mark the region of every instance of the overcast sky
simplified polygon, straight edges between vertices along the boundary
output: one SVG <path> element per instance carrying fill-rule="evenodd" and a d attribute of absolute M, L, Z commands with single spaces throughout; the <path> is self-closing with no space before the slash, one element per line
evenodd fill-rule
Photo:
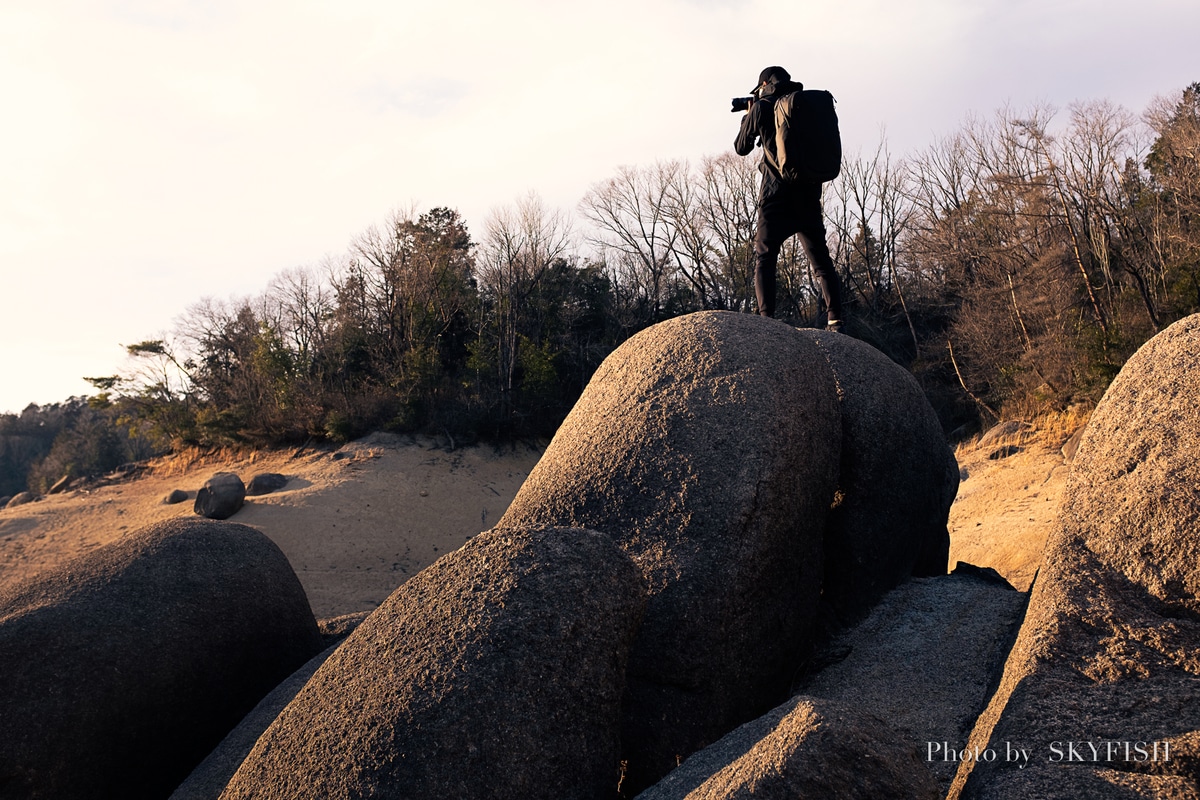
<path fill-rule="evenodd" d="M 157 337 L 199 298 L 257 295 L 277 272 L 343 252 L 356 234 L 397 208 L 454 206 L 478 234 L 489 212 L 534 191 L 550 206 L 573 212 L 588 187 L 623 166 L 717 154 L 730 149 L 739 118 L 728 111 L 730 97 L 748 92 L 762 67 L 779 63 L 807 85 L 835 93 L 847 152 L 872 151 L 883 135 L 896 156 L 922 148 L 957 129 L 968 115 L 1047 102 L 1064 110 L 1074 101 L 1106 98 L 1140 114 L 1151 100 L 1200 80 L 1200 4 L 1192 0 L 908 0 L 609 0 L 581 3 L 522 0 L 335 0 L 126 0 L 0 0 L 0 413 L 94 391 L 81 377 L 113 374 L 124 365 L 123 345 Z"/>

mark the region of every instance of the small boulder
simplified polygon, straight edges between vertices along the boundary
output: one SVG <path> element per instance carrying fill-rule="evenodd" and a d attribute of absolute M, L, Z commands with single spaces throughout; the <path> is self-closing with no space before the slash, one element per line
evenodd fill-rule
<path fill-rule="evenodd" d="M 65 491 L 68 487 L 73 477 L 69 473 L 64 475 L 47 490 L 47 495 L 54 495 Z"/>
<path fill-rule="evenodd" d="M 251 480 L 246 489 L 247 496 L 256 496 L 265 495 L 279 490 L 283 488 L 287 485 L 289 479 L 284 475 L 276 473 L 261 473 L 254 476 Z"/>
<path fill-rule="evenodd" d="M 835 701 L 799 696 L 762 717 L 740 727 L 706 749 L 694 754 L 651 789 L 637 796 L 639 800 L 794 800 L 801 798 L 851 800 L 877 800 L 881 798 L 904 798 L 908 800 L 938 800 L 942 796 L 917 744 L 909 741 L 876 717 Z"/>
<path fill-rule="evenodd" d="M 198 492 L 194 505 L 195 513 L 209 519 L 224 520 L 235 514 L 243 506 L 246 495 L 246 488 L 240 477 L 233 473 L 221 472 L 213 475 Z"/>
<path fill-rule="evenodd" d="M 321 641 L 303 589 L 279 548 L 260 532 L 246 526 L 187 518 L 150 525 L 0 595 L 0 796 L 75 799 L 102 797 L 165 797 L 271 688 L 319 651 Z"/>
<path fill-rule="evenodd" d="M 5 505 L 4 508 L 14 508 L 34 502 L 38 499 L 36 495 L 27 491 L 23 491 L 11 497 Z"/>
<path fill-rule="evenodd" d="M 189 495 L 185 490 L 175 489 L 163 498 L 162 503 L 170 505 L 181 503 L 189 499 Z"/>
<path fill-rule="evenodd" d="M 480 534 L 405 582 L 337 648 L 264 733 L 225 789 L 223 800 L 301 798 L 597 798 L 612 795 L 620 776 L 618 737 L 627 656 L 646 600 L 639 570 L 608 536 L 588 530 L 552 529 L 496 529 Z"/>
<path fill-rule="evenodd" d="M 1011 440 L 1019 440 L 1033 430 L 1033 426 L 1027 422 L 1015 420 L 1011 420 L 999 423 L 991 428 L 982 435 L 977 443 L 980 448 Z"/>
<path fill-rule="evenodd" d="M 1024 448 L 1020 446 L 1011 444 L 1000 446 L 987 455 L 989 460 L 1001 460 L 1023 452 Z"/>
<path fill-rule="evenodd" d="M 958 561 L 951 574 L 956 576 L 977 578 L 1014 591 L 1017 589 L 999 572 L 994 567 L 982 567 L 966 562 Z"/>
<path fill-rule="evenodd" d="M 1061 453 L 1065 461 L 1069 463 L 1073 462 L 1083 435 L 1086 428 L 1086 424 L 1073 432 L 1072 434 L 1063 445 L 1061 449 Z"/>
<path fill-rule="evenodd" d="M 332 646 L 339 643 L 351 634 L 372 612 L 368 611 L 360 611 L 318 620 L 318 628 L 326 647 Z"/>

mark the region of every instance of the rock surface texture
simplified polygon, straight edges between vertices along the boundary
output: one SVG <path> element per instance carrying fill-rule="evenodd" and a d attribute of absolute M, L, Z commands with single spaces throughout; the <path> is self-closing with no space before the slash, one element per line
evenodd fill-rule
<path fill-rule="evenodd" d="M 1002 761 L 961 769 L 950 796 L 968 798 L 1194 798 L 1200 796 L 1200 512 L 1200 315 L 1176 323 L 1142 347 L 1126 364 L 1094 412 L 1082 438 L 1021 632 L 1007 663 L 1001 685 L 972 737 L 971 747 L 1025 747 L 1033 754 L 1022 770 Z"/>
<path fill-rule="evenodd" d="M 870 345 L 849 337 L 821 331 L 801 330 L 797 333 L 810 338 L 826 357 L 837 385 L 842 434 L 838 495 L 827 524 L 824 543 L 823 600 L 842 622 L 852 622 L 867 612 L 884 593 L 913 575 L 945 575 L 949 550 L 948 515 L 959 484 L 959 470 L 937 418 L 914 377 Z"/>
<path fill-rule="evenodd" d="M 641 568 L 650 587 L 646 616 L 630 659 L 628 712 L 623 737 L 630 787 L 645 788 L 689 754 L 782 701 L 798 654 L 810 637 L 820 593 L 822 536 L 836 487 L 842 435 L 835 382 L 824 353 L 813 340 L 782 323 L 749 315 L 717 312 L 694 314 L 661 323 L 632 337 L 604 361 L 501 520 L 507 526 L 538 524 L 589 527 L 612 535 Z"/>
<path fill-rule="evenodd" d="M 0 798 L 166 797 L 260 698 L 319 650 L 321 641 L 303 590 L 280 550 L 261 533 L 241 525 L 190 519 L 152 525 L 0 597 Z"/>
<path fill-rule="evenodd" d="M 985 573 L 971 574 L 959 567 L 954 574 L 908 581 L 887 594 L 862 622 L 838 637 L 828 648 L 832 656 L 840 659 L 803 684 L 800 692 L 810 697 L 826 699 L 868 711 L 888 724 L 898 741 L 919 749 L 944 794 L 954 777 L 958 762 L 947 757 L 942 743 L 964 743 L 994 690 L 1023 616 L 1028 595 L 1015 590 L 1001 578 L 989 578 Z"/>
<path fill-rule="evenodd" d="M 506 798 L 611 798 L 619 781 L 618 733 L 627 654 L 645 603 L 644 584 L 634 564 L 606 535 L 578 529 L 494 529 L 476 537 L 406 582 L 336 649 L 258 741 L 221 798 Z"/>
<path fill-rule="evenodd" d="M 715 744 L 695 754 L 655 786 L 638 796 L 638 800 L 841 800 L 937 800 L 942 796 L 917 747 L 906 741 L 877 718 L 837 702 L 800 696 L 762 717 L 734 730 Z"/>

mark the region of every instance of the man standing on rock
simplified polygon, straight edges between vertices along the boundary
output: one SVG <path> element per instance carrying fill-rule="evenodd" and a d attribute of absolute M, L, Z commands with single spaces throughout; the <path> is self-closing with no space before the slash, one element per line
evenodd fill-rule
<path fill-rule="evenodd" d="M 785 180 L 777 167 L 775 105 L 778 99 L 803 89 L 803 84 L 791 81 L 789 73 L 783 67 L 773 66 L 763 70 L 743 118 L 734 148 L 740 156 L 749 155 L 758 143 L 762 145 L 765 155 L 759 168 L 762 174 L 758 215 L 754 246 L 756 257 L 755 286 L 759 315 L 774 317 L 776 301 L 777 263 L 780 249 L 787 238 L 797 234 L 814 269 L 828 313 L 827 330 L 840 331 L 843 319 L 839 278 L 828 249 L 821 202 L 821 181 Z"/>

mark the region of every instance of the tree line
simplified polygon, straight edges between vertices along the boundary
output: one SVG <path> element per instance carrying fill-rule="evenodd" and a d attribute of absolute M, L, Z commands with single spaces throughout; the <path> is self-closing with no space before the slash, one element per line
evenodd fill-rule
<path fill-rule="evenodd" d="M 229 301 L 205 299 L 188 310 L 169 335 L 128 346 L 133 366 L 124 375 L 90 379 L 99 391 L 86 405 L 136 440 L 156 447 L 349 439 L 372 429 L 436 432 L 457 442 L 551 433 L 604 357 L 629 336 L 661 320 L 703 309 L 753 313 L 752 248 L 757 196 L 757 159 L 728 154 L 621 168 L 589 189 L 578 206 L 578 222 L 529 195 L 490 215 L 475 234 L 452 208 L 398 211 L 354 238 L 345 252 L 316 265 L 281 272 L 258 296 Z M 1200 82 L 1153 104 L 1140 118 L 1106 101 L 1075 104 L 1063 115 L 1043 106 L 973 119 L 919 152 L 896 159 L 883 143 L 872 153 L 849 158 L 824 195 L 830 249 L 845 286 L 849 333 L 872 344 L 917 375 L 947 431 L 970 430 L 998 419 L 1093 404 L 1133 350 L 1165 325 L 1200 308 L 1200 88 Z M 790 241 L 780 258 L 778 316 L 795 326 L 813 325 L 820 317 L 819 292 L 802 250 Z"/>

